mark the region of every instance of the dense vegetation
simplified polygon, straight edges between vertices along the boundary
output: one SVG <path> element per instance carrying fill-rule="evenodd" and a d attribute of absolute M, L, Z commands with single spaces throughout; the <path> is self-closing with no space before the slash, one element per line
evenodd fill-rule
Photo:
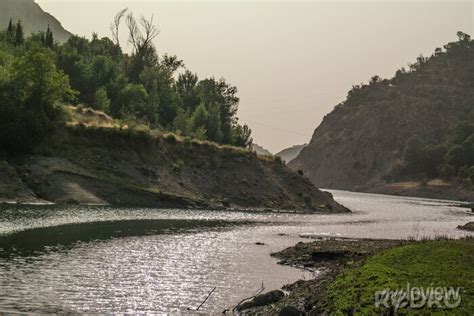
<path fill-rule="evenodd" d="M 473 285 L 474 271 L 471 267 L 474 262 L 474 243 L 472 239 L 463 239 L 459 240 L 448 240 L 430 241 L 407 245 L 387 250 L 370 258 L 359 267 L 348 269 L 337 277 L 336 281 L 329 286 L 326 294 L 330 307 L 331 313 L 336 315 L 357 314 L 365 315 L 386 314 L 394 314 L 393 310 L 386 309 L 383 305 L 378 307 L 374 303 L 374 294 L 385 289 L 398 290 L 405 290 L 408 284 L 412 287 L 416 287 L 426 289 L 444 287 L 460 287 L 461 304 L 458 308 L 451 309 L 444 305 L 439 308 L 435 305 L 424 304 L 415 310 L 402 306 L 395 314 L 416 314 L 425 315 L 431 314 L 448 315 L 466 315 L 471 313 L 474 307 L 474 289 Z M 421 296 L 416 296 L 418 304 Z"/>
<path fill-rule="evenodd" d="M 403 163 L 400 174 L 416 174 L 422 177 L 434 178 L 439 177 L 450 180 L 456 177 L 461 180 L 465 179 L 474 183 L 474 108 L 472 97 L 467 93 L 462 95 L 462 90 L 468 90 L 474 88 L 474 47 L 469 35 L 462 32 L 458 32 L 459 41 L 444 45 L 445 51 L 438 48 L 432 56 L 428 58 L 420 56 L 414 64 L 410 64 L 408 72 L 405 68 L 398 70 L 394 78 L 390 80 L 381 80 L 379 76 L 374 76 L 368 85 L 354 86 L 349 93 L 349 97 L 364 97 L 364 89 L 384 85 L 407 85 L 417 80 L 417 84 L 411 86 L 411 94 L 422 94 L 423 98 L 428 98 L 434 110 L 441 113 L 453 108 L 451 102 L 456 102 L 456 108 L 461 108 L 458 119 L 455 125 L 441 124 L 432 134 L 426 133 L 415 134 L 406 141 L 403 152 Z M 453 99 L 453 94 L 458 92 L 446 88 L 447 84 L 459 86 L 461 92 Z M 438 82 L 440 73 L 444 76 L 443 82 Z M 462 72 L 452 71 L 462 68 Z M 420 81 L 424 81 L 421 86 Z"/>
<path fill-rule="evenodd" d="M 424 138 L 418 135 L 414 135 L 407 140 L 404 150 L 405 169 L 401 172 L 416 173 L 432 178 L 439 177 L 450 180 L 456 177 L 461 180 L 465 179 L 474 184 L 474 106 L 472 98 L 467 94 L 459 93 L 454 101 L 464 110 L 459 113 L 460 118 L 452 128 L 442 130 L 443 126 L 437 131 L 440 135 L 434 139 Z M 411 68 L 420 77 L 429 76 L 432 69 L 433 63 L 443 63 L 443 66 L 463 70 L 461 73 L 457 73 L 453 76 L 447 71 L 443 73 L 447 76 L 444 80 L 450 80 L 462 89 L 469 90 L 474 86 L 474 51 L 473 42 L 467 34 L 458 31 L 459 41 L 445 45 L 445 53 L 440 49 L 436 50 L 434 55 L 429 58 L 420 57 Z M 433 89 L 431 96 L 435 109 L 441 112 L 449 110 L 452 100 L 447 96 L 449 92 L 442 89 L 437 91 Z M 403 80 L 404 71 L 397 72 L 396 80 Z"/>
<path fill-rule="evenodd" d="M 124 10 L 118 13 L 111 27 L 113 40 L 106 37 L 100 38 L 94 33 L 91 40 L 74 35 L 64 44 L 55 43 L 53 32 L 49 28 L 44 32 L 35 33 L 25 39 L 21 22 L 15 23 L 11 21 L 6 30 L 0 33 L 0 125 L 0 143 L 6 151 L 27 151 L 42 140 L 61 119 L 63 104 L 82 104 L 104 112 L 115 118 L 130 122 L 138 122 L 146 124 L 152 128 L 165 129 L 183 135 L 224 144 L 246 147 L 251 145 L 251 131 L 247 126 L 239 124 L 236 115 L 239 100 L 236 87 L 230 85 L 223 79 L 208 78 L 201 80 L 184 66 L 184 62 L 175 56 L 159 55 L 152 42 L 159 33 L 153 23 L 153 19 L 147 20 L 143 17 L 139 20 Z M 133 51 L 130 55 L 123 53 L 119 40 L 119 33 L 123 23 L 126 28 Z"/>
<path fill-rule="evenodd" d="M 397 71 L 395 77 L 390 80 L 383 80 L 377 76 L 372 77 L 369 84 L 354 86 L 347 98 L 371 98 L 370 89 L 376 89 L 382 86 L 401 86 L 410 93 L 418 97 L 428 98 L 433 110 L 440 113 L 450 111 L 453 107 L 461 109 L 456 124 L 451 126 L 444 122 L 431 133 L 419 133 L 413 135 L 406 141 L 403 152 L 403 163 L 400 174 L 415 174 L 425 177 L 435 178 L 440 177 L 449 180 L 455 178 L 471 180 L 474 184 L 474 107 L 472 97 L 467 91 L 474 87 L 474 49 L 473 42 L 468 34 L 458 32 L 459 41 L 444 45 L 445 51 L 438 47 L 432 56 L 427 58 L 420 56 L 415 63 L 409 65 L 409 71 L 404 68 Z M 455 91 L 447 85 L 453 85 L 458 87 L 460 91 Z M 441 74 L 443 76 L 442 81 L 438 80 Z M 457 103 L 454 107 L 453 102 Z M 462 93 L 464 89 L 466 93 Z"/>

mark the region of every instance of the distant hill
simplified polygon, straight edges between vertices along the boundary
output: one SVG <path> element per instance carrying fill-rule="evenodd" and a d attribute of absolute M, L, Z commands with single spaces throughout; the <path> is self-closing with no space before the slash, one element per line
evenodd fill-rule
<path fill-rule="evenodd" d="M 259 155 L 273 155 L 270 151 L 261 146 L 257 144 L 252 144 L 252 149 Z"/>
<path fill-rule="evenodd" d="M 285 149 L 276 154 L 276 156 L 283 158 L 281 159 L 287 163 L 289 163 L 290 162 L 297 157 L 303 148 L 307 146 L 307 144 L 302 144 L 304 145 L 296 145 Z"/>
<path fill-rule="evenodd" d="M 53 33 L 56 40 L 60 42 L 65 42 L 72 34 L 65 30 L 57 19 L 48 13 L 42 10 L 40 6 L 32 0 L 0 0 L 0 29 L 6 29 L 11 18 L 15 23 L 20 19 L 24 28 L 24 29 L 27 34 L 39 31 L 46 31 L 49 25 Z"/>
<path fill-rule="evenodd" d="M 409 70 L 401 69 L 388 81 L 375 76 L 366 84 L 355 86 L 348 94 L 347 100 L 337 105 L 315 131 L 309 144 L 289 165 L 295 169 L 302 169 L 306 175 L 317 187 L 444 198 L 451 198 L 472 200 L 474 196 L 472 184 L 474 180 L 474 43 L 467 34 L 458 32 L 460 40 L 436 49 L 430 58 L 419 57 Z"/>

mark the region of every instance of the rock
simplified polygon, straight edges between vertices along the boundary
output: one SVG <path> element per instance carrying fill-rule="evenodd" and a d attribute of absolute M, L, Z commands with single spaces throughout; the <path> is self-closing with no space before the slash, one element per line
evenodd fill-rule
<path fill-rule="evenodd" d="M 258 296 L 254 298 L 250 301 L 244 303 L 237 307 L 238 312 L 239 311 L 247 309 L 256 307 L 263 306 L 275 303 L 282 299 L 284 297 L 284 293 L 280 290 L 274 290 Z"/>
<path fill-rule="evenodd" d="M 348 251 L 341 250 L 341 251 L 337 250 L 335 251 L 315 251 L 311 253 L 312 260 L 315 261 L 328 261 L 337 260 L 350 256 L 350 252 Z"/>
<path fill-rule="evenodd" d="M 298 316 L 303 315 L 305 314 L 298 309 L 292 306 L 286 306 L 279 312 L 279 316 Z"/>
<path fill-rule="evenodd" d="M 257 242 L 254 244 L 259 245 L 265 245 L 265 243 L 261 242 Z"/>

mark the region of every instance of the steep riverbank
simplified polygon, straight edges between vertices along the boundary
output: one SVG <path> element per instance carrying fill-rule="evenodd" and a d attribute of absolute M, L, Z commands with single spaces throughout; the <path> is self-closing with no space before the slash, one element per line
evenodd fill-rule
<path fill-rule="evenodd" d="M 348 212 L 346 208 L 334 201 L 330 193 L 323 192 L 314 187 L 308 180 L 275 160 L 258 156 L 252 152 L 238 148 L 217 146 L 211 143 L 181 139 L 173 134 L 156 136 L 127 129 L 86 127 L 80 125 L 63 128 L 50 137 L 34 154 L 21 157 L 5 157 L 0 164 L 0 201 L 32 203 L 50 202 L 62 204 L 96 204 L 188 208 L 266 208 L 307 212 L 325 212 L 329 213 Z"/>

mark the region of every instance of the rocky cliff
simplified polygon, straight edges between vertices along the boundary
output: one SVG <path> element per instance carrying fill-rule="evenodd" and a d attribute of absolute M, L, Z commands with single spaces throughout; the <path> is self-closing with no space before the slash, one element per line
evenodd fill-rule
<path fill-rule="evenodd" d="M 447 44 L 444 50 L 438 48 L 430 58 L 419 57 L 409 70 L 400 69 L 391 80 L 383 80 L 375 75 L 368 85 L 354 86 L 348 95 L 347 100 L 337 105 L 332 112 L 325 117 L 321 124 L 315 131 L 309 144 L 289 165 L 296 170 L 302 169 L 305 175 L 318 187 L 349 190 L 374 191 L 385 193 L 449 198 L 470 199 L 474 198 L 470 184 L 455 180 L 455 173 L 461 170 L 460 166 L 453 167 L 457 162 L 447 161 L 446 154 L 452 146 L 460 125 L 468 127 L 464 142 L 459 144 L 464 150 L 465 162 L 461 162 L 462 170 L 472 169 L 473 150 L 471 137 L 473 131 L 468 129 L 474 121 L 474 48 L 470 39 L 466 34 L 460 34 L 461 41 Z M 434 146 L 442 145 L 437 164 L 432 169 L 424 168 L 435 159 L 431 154 L 423 158 L 416 168 L 411 168 L 407 160 L 407 150 L 415 137 L 428 147 L 422 147 L 427 151 Z M 452 167 L 454 175 L 448 175 L 446 181 L 429 182 L 430 178 L 441 177 L 440 167 Z M 442 192 L 449 192 L 447 196 L 443 196 Z"/>

